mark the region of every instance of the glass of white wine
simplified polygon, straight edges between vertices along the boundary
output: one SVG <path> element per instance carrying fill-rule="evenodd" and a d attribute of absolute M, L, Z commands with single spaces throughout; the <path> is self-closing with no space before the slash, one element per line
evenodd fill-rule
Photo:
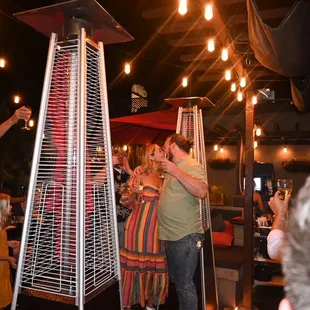
<path fill-rule="evenodd" d="M 27 106 L 24 107 L 27 108 L 30 114 L 29 118 L 26 120 L 25 118 L 25 126 L 21 128 L 23 129 L 21 130 L 29 130 L 31 129 L 29 125 L 29 121 L 32 111 L 31 107 Z"/>
<path fill-rule="evenodd" d="M 159 169 L 161 172 L 160 176 L 159 177 L 159 178 L 164 179 L 165 177 L 165 175 L 162 169 L 161 164 L 159 164 Z M 163 155 L 163 159 L 167 159 L 168 157 L 168 153 L 164 153 Z"/>
<path fill-rule="evenodd" d="M 278 179 L 277 181 L 277 185 L 278 191 L 279 191 L 282 198 L 284 199 L 291 194 L 293 187 L 293 183 L 292 179 Z"/>

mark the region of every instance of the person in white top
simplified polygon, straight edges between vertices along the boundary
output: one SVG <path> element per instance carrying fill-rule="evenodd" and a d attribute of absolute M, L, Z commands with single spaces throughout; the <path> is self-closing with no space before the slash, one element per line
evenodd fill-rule
<path fill-rule="evenodd" d="M 270 208 L 271 208 L 275 215 L 273 224 L 272 229 L 267 238 L 267 246 L 268 254 L 272 259 L 281 260 L 281 253 L 283 244 L 285 227 L 286 223 L 286 216 L 288 208 L 289 201 L 291 196 L 286 196 L 284 200 L 278 191 L 276 194 L 270 199 L 269 204 Z"/>

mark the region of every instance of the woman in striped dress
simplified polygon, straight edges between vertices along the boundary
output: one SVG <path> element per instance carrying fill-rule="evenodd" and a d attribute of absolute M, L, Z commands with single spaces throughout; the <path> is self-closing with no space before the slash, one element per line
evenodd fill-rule
<path fill-rule="evenodd" d="M 159 305 L 165 303 L 168 293 L 168 285 L 169 281 L 168 277 L 164 247 L 164 243 L 158 239 L 158 229 L 157 208 L 159 196 L 159 191 L 162 185 L 162 179 L 159 178 L 160 173 L 158 169 L 159 164 L 163 157 L 163 152 L 159 146 L 155 144 L 147 145 L 140 169 L 141 175 L 130 178 L 129 185 L 133 190 L 122 196 L 121 203 L 125 206 L 133 210 L 126 222 L 124 235 L 120 250 L 120 254 L 122 274 L 124 304 L 127 309 L 136 304 L 139 304 L 149 310 L 154 309 L 154 305 Z M 143 183 L 143 194 L 136 194 L 134 189 L 136 181 L 134 178 L 139 178 Z"/>

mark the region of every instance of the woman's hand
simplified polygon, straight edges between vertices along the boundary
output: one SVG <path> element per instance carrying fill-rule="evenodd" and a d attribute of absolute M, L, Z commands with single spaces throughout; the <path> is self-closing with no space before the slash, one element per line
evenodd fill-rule
<path fill-rule="evenodd" d="M 8 243 L 9 247 L 13 248 L 13 249 L 21 247 L 20 246 L 20 242 L 15 240 L 10 240 L 12 241 L 8 241 Z"/>
<path fill-rule="evenodd" d="M 269 205 L 272 211 L 274 212 L 275 216 L 281 215 L 285 215 L 288 209 L 288 207 L 289 201 L 291 197 L 290 195 L 286 196 L 284 200 L 282 199 L 279 191 L 277 191 L 274 196 L 275 197 L 270 198 Z"/>
<path fill-rule="evenodd" d="M 16 260 L 15 258 L 10 256 L 9 258 L 8 256 L 8 261 L 10 265 L 13 269 L 16 269 L 17 265 Z"/>

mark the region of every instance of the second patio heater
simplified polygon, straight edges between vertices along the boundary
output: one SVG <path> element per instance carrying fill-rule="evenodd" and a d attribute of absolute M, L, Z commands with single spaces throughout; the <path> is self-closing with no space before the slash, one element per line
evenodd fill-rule
<path fill-rule="evenodd" d="M 16 309 L 18 293 L 59 301 L 77 306 L 83 310 L 85 303 L 114 283 L 120 280 L 120 269 L 113 175 L 105 65 L 103 45 L 128 41 L 133 39 L 95 0 L 73 0 L 42 8 L 16 14 L 16 17 L 45 35 L 51 34 L 35 145 L 27 201 L 27 206 L 14 294 L 11 310 Z M 120 282 L 120 295 L 122 291 Z"/>
<path fill-rule="evenodd" d="M 164 100 L 173 106 L 178 107 L 178 115 L 176 133 L 182 134 L 188 139 L 192 139 L 194 142 L 192 152 L 192 156 L 207 170 L 206 154 L 205 150 L 204 135 L 202 112 L 201 108 L 206 107 L 204 108 L 215 106 L 207 97 L 184 97 L 182 98 L 171 98 Z M 201 300 L 203 310 L 219 310 L 217 287 L 215 268 L 214 252 L 213 248 L 211 222 L 209 197 L 199 200 L 201 217 L 203 226 L 205 233 L 205 241 L 200 253 L 200 262 L 202 301 Z"/>

